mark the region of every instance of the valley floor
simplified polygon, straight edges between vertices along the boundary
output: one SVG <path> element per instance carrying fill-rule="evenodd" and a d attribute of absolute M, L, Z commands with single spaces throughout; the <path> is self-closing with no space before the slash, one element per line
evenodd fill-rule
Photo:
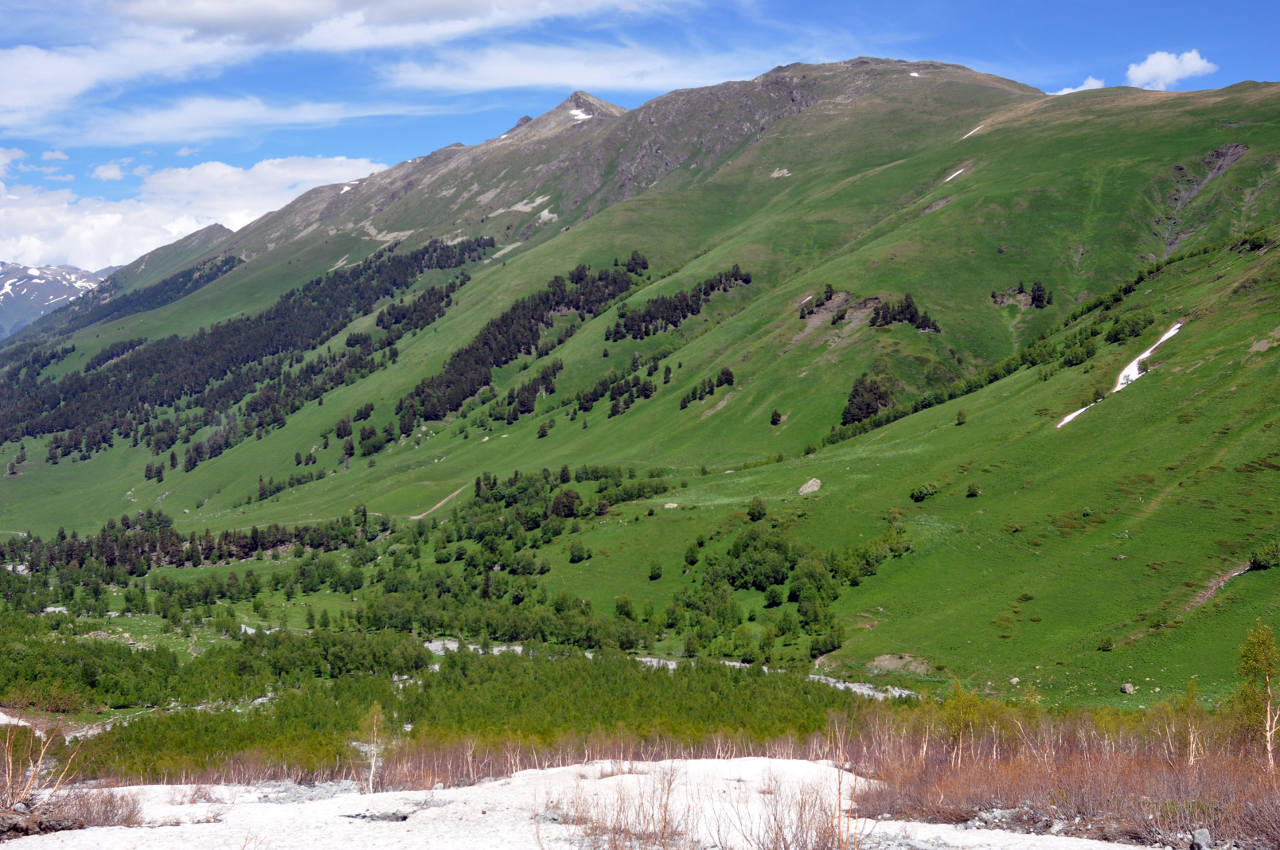
<path fill-rule="evenodd" d="M 502 848 L 663 847 L 771 848 L 780 847 L 859 847 L 874 850 L 928 850 L 932 848 L 1027 848 L 1038 850 L 1100 850 L 1122 846 L 1093 840 L 876 819 L 851 819 L 848 811 L 866 782 L 825 762 L 759 758 L 646 762 L 599 761 L 566 767 L 521 771 L 507 778 L 482 780 L 471 786 L 427 791 L 362 794 L 351 781 L 308 786 L 279 782 L 234 786 L 152 785 L 119 790 L 140 802 L 140 826 L 95 828 L 18 839 L 16 850 L 116 848 L 210 850 L 217 848 L 288 848 L 367 847 L 457 850 Z"/>

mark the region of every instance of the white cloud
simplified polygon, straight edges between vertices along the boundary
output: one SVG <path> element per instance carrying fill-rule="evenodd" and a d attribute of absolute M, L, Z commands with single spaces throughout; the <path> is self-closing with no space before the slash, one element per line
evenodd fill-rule
<path fill-rule="evenodd" d="M 91 173 L 92 177 L 99 180 L 110 181 L 122 180 L 124 176 L 122 168 L 117 163 L 109 163 L 95 168 Z"/>
<path fill-rule="evenodd" d="M 686 4 L 691 0 L 670 0 L 662 5 L 640 0 L 557 0 L 553 2 L 531 2 L 527 0 L 275 0 L 268 2 L 254 0 L 117 0 L 112 7 L 126 20 L 178 29 L 201 38 L 233 38 L 245 43 L 259 43 L 322 51 L 335 51 L 442 43 L 449 40 L 552 19 L 658 10 L 667 5 Z"/>
<path fill-rule="evenodd" d="M 307 102 L 290 105 L 271 105 L 256 97 L 234 98 L 190 97 L 165 107 L 103 112 L 90 117 L 90 128 L 83 131 L 81 138 L 84 142 L 108 145 L 122 145 L 200 141 L 241 135 L 247 130 L 276 127 L 333 125 L 345 120 L 385 115 L 426 114 L 432 110 L 423 106 L 392 104 L 359 104 Z M 194 149 L 185 146 L 178 155 L 194 154 Z"/>
<path fill-rule="evenodd" d="M 225 41 L 193 41 L 171 31 L 153 30 L 130 37 L 105 41 L 102 46 L 84 45 L 48 49 L 29 45 L 0 49 L 0 79 L 21 80 L 23 84 L 0 87 L 0 127 L 37 136 L 53 135 L 60 116 L 72 107 L 82 95 L 104 86 L 124 84 L 146 78 L 182 79 L 197 69 L 239 61 L 250 57 L 252 53 L 241 46 Z"/>
<path fill-rule="evenodd" d="M 13 148 L 6 148 L 0 147 L 0 178 L 6 177 L 9 164 L 26 157 L 26 154 L 24 150 Z"/>
<path fill-rule="evenodd" d="M 725 80 L 751 78 L 770 65 L 768 57 L 753 51 L 728 52 L 702 57 L 626 45 L 609 47 L 592 44 L 553 46 L 529 44 L 509 44 L 476 50 L 443 52 L 440 61 L 432 64 L 405 62 L 386 69 L 387 80 L 396 86 L 460 92 L 518 88 L 572 88 L 655 91 L 714 84 Z"/>
<path fill-rule="evenodd" d="M 41 158 L 44 161 L 58 160 L 63 161 L 69 158 L 67 154 L 59 150 L 50 150 L 42 153 Z"/>
<path fill-rule="evenodd" d="M 1183 79 L 1210 74 L 1218 70 L 1218 66 L 1200 56 L 1197 48 L 1177 55 L 1163 51 L 1151 53 L 1142 63 L 1128 65 L 1127 82 L 1132 86 L 1161 91 Z"/>
<path fill-rule="evenodd" d="M 350 105 L 307 102 L 272 106 L 279 120 L 259 117 L 237 127 L 233 113 L 200 121 L 189 107 L 223 105 L 225 113 L 268 109 L 251 99 L 193 98 L 146 110 L 133 105 L 133 91 L 154 83 L 169 85 L 202 75 L 217 76 L 225 70 L 280 51 L 337 52 L 447 45 L 464 38 L 503 37 L 529 27 L 552 27 L 557 20 L 624 28 L 629 16 L 652 18 L 702 0 L 333 0 L 106 0 L 92 29 L 68 25 L 77 41 L 54 46 L 25 44 L 0 49 L 0 79 L 21 80 L 21 86 L 0 87 L 0 134 L 52 140 L 59 144 L 129 144 L 142 141 L 187 141 L 243 135 L 257 127 L 325 124 L 370 114 L 421 115 L 408 104 L 390 104 L 371 110 Z M 617 69 L 631 74 L 618 87 L 659 89 L 669 80 L 710 82 L 716 78 L 693 67 L 684 75 L 674 73 L 684 56 L 663 58 L 659 67 Z M 171 115 L 194 131 L 187 137 L 179 129 L 167 133 L 158 122 Z M 591 49 L 569 51 L 582 62 L 577 71 L 594 67 Z M 448 91 L 476 91 L 485 86 L 461 84 L 454 75 Z M 436 57 L 427 70 L 446 67 L 454 57 Z M 511 75 L 497 79 L 497 88 L 511 88 Z M 112 121 L 122 113 L 129 125 L 113 128 Z M 503 55 L 501 46 L 491 46 L 483 55 Z M 562 86 L 568 75 L 563 73 L 547 84 Z M 502 63 L 519 78 L 525 69 Z M 769 64 L 754 63 L 753 71 Z"/>
<path fill-rule="evenodd" d="M 1092 76 L 1087 76 L 1085 80 L 1079 86 L 1073 87 L 1068 87 L 1047 94 L 1055 96 L 1068 94 L 1082 91 L 1099 89 L 1105 86 L 1104 80 L 1096 78 Z"/>
<path fill-rule="evenodd" d="M 187 157 L 193 155 L 198 152 L 197 148 L 184 145 L 176 151 L 176 155 L 180 157 Z"/>
<path fill-rule="evenodd" d="M 305 157 L 264 160 L 246 169 L 219 162 L 204 162 L 190 167 L 157 170 L 144 178 L 137 196 L 121 200 L 81 197 L 67 190 L 0 184 L 0 220 L 0 258 L 35 265 L 70 263 L 87 269 L 127 263 L 146 252 L 215 222 L 237 229 L 316 186 L 349 181 L 386 167 L 366 159 Z"/>

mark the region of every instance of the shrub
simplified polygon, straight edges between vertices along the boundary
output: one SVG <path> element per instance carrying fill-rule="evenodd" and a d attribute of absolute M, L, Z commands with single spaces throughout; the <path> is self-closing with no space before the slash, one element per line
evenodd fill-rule
<path fill-rule="evenodd" d="M 759 496 L 754 496 L 750 502 L 747 509 L 747 514 L 750 521 L 757 522 L 763 519 L 767 514 L 767 508 L 763 499 Z"/>
<path fill-rule="evenodd" d="M 1275 540 L 1266 544 L 1251 554 L 1248 568 L 1254 570 L 1264 570 L 1280 566 L 1280 540 Z"/>
<path fill-rule="evenodd" d="M 937 484 L 930 482 L 916 487 L 909 494 L 912 501 L 919 503 L 932 496 L 936 495 L 939 491 Z"/>

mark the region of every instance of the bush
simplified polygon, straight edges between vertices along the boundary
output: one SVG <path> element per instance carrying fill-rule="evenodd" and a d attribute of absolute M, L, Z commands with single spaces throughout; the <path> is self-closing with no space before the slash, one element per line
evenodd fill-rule
<path fill-rule="evenodd" d="M 1280 566 L 1280 540 L 1275 540 L 1266 544 L 1251 554 L 1248 566 L 1250 570 L 1265 570 Z"/>
<path fill-rule="evenodd" d="M 916 487 L 909 494 L 912 501 L 919 503 L 932 496 L 937 494 L 939 491 L 937 484 L 930 482 Z"/>
<path fill-rule="evenodd" d="M 759 496 L 754 496 L 748 506 L 747 514 L 750 521 L 757 522 L 763 519 L 767 514 L 767 508 L 763 499 Z"/>

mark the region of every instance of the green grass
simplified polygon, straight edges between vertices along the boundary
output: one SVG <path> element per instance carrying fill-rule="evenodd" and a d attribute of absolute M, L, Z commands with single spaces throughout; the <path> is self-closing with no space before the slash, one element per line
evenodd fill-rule
<path fill-rule="evenodd" d="M 1027 369 L 975 393 L 806 456 L 838 421 L 852 380 L 864 370 L 895 379 L 904 400 L 954 377 L 967 377 L 1057 329 L 1066 313 L 1165 255 L 1156 220 L 1168 215 L 1175 163 L 1197 175 L 1207 152 L 1232 141 L 1249 145 L 1250 152 L 1177 213 L 1192 233 L 1179 252 L 1276 220 L 1280 197 L 1265 181 L 1280 143 L 1280 100 L 1272 87 L 1170 96 L 1116 90 L 1043 100 L 950 82 L 920 95 L 885 87 L 855 110 L 812 110 L 776 123 L 758 143 L 578 222 L 566 233 L 537 232 L 517 251 L 478 267 L 443 320 L 399 343 L 399 362 L 301 408 L 280 428 L 161 483 L 142 480 L 150 455 L 121 443 L 89 460 L 44 465 L 45 441 L 27 437 L 28 465 L 0 482 L 0 529 L 93 533 L 107 516 L 162 507 L 184 532 L 312 522 L 346 514 L 356 502 L 401 522 L 426 510 L 485 471 L 503 474 L 595 462 L 667 469 L 675 490 L 582 524 L 591 559 L 570 565 L 563 540 L 541 551 L 554 566 L 548 581 L 610 612 L 618 595 L 660 609 L 702 569 L 684 575 L 683 551 L 701 534 L 722 550 L 745 523 L 746 502 L 760 494 L 789 538 L 825 551 L 879 535 L 890 511 L 899 511 L 914 548 L 837 600 L 847 640 L 823 667 L 860 678 L 877 655 L 906 652 L 924 657 L 934 671 L 922 684 L 960 680 L 999 693 L 1016 677 L 1056 702 L 1138 704 L 1182 687 L 1193 675 L 1211 696 L 1234 687 L 1234 649 L 1256 617 L 1274 618 L 1280 599 L 1269 574 L 1241 575 L 1206 605 L 1185 611 L 1194 594 L 1278 530 L 1276 473 L 1250 464 L 1274 451 L 1277 347 L 1256 348 L 1280 327 L 1274 255 L 1221 251 L 1179 262 L 1140 286 L 1117 310 L 1151 309 L 1157 321 L 1138 338 L 1100 348 L 1089 363 L 1047 376 Z M 636 248 L 650 257 L 652 281 L 626 299 L 635 306 L 739 263 L 754 283 L 719 296 L 677 331 L 640 341 L 603 342 L 617 312 L 607 310 L 550 355 L 565 362 L 556 393 L 512 426 L 454 417 L 343 467 L 339 440 L 315 452 L 323 479 L 246 506 L 260 476 L 284 479 L 338 419 L 371 401 L 377 427 L 393 418 L 395 403 L 504 307 L 582 261 L 600 268 Z M 178 304 L 79 333 L 65 372 L 118 338 L 192 331 L 213 320 L 266 307 L 282 291 L 377 243 L 349 234 L 271 252 Z M 797 307 L 828 284 L 855 300 L 911 294 L 943 326 L 940 334 L 819 323 L 807 333 Z M 572 422 L 561 403 L 617 365 L 664 352 L 673 381 L 613 420 L 606 401 Z M 1053 426 L 1179 318 L 1188 326 L 1155 354 L 1149 375 L 1060 430 Z M 1037 280 L 1055 294 L 1045 311 L 995 306 L 988 295 Z M 735 371 L 735 386 L 680 411 L 679 397 L 724 365 Z M 500 396 L 546 364 L 527 357 L 494 378 Z M 929 481 L 941 492 L 917 504 L 907 494 Z M 290 627 L 302 627 L 305 607 L 286 606 Z M 759 594 L 740 594 L 745 609 L 760 612 Z M 802 498 L 796 490 L 813 477 L 822 489 Z M 335 612 L 350 600 L 311 599 Z M 444 213 L 423 211 L 423 233 Z M 1119 695 L 1123 680 L 1141 685 L 1134 696 Z M 373 319 L 362 316 L 348 330 L 369 330 Z M 543 440 L 535 432 L 548 419 L 557 423 Z M 420 206 L 387 211 L 406 218 Z"/>

